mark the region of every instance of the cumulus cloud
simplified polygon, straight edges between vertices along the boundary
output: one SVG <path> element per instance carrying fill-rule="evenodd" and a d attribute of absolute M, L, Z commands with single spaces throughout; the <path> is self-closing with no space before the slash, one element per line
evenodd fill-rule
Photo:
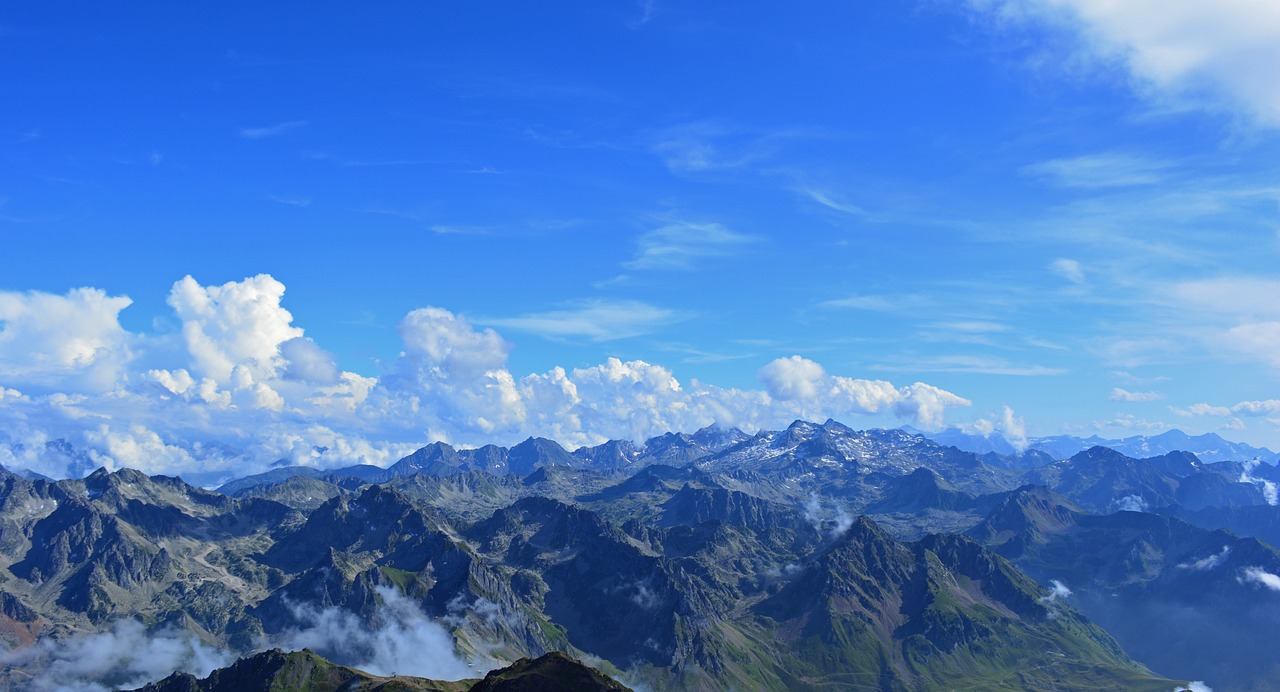
<path fill-rule="evenodd" d="M 1227 407 L 1217 406 L 1210 405 L 1206 403 L 1198 403 L 1184 408 L 1171 407 L 1171 410 L 1177 415 L 1186 417 L 1197 416 L 1227 416 L 1231 415 L 1231 409 Z"/>
<path fill-rule="evenodd" d="M 824 369 L 815 362 L 795 355 L 789 357 L 776 359 L 759 370 L 759 377 L 766 385 L 771 396 L 782 401 L 816 397 L 828 376 Z M 881 389 L 880 398 L 893 395 Z"/>
<path fill-rule="evenodd" d="M 1108 400 L 1118 402 L 1146 402 L 1157 401 L 1163 399 L 1163 395 L 1153 391 L 1138 392 L 1130 391 L 1117 387 L 1113 389 Z"/>
<path fill-rule="evenodd" d="M 989 437 L 993 434 L 998 433 L 1012 446 L 1019 451 L 1025 450 L 1029 443 L 1025 427 L 1025 421 L 1020 417 L 1016 415 L 1011 407 L 1004 405 L 998 415 L 994 416 L 994 420 L 986 418 L 979 418 L 972 424 L 960 426 L 965 432 Z"/>
<path fill-rule="evenodd" d="M 827 411 L 834 415 L 878 413 L 891 410 L 898 417 L 911 419 L 914 423 L 926 429 L 935 430 L 944 426 L 945 411 L 948 407 L 972 405 L 970 401 L 934 386 L 919 382 L 899 388 L 884 380 L 866 380 L 830 375 L 817 363 L 797 355 L 774 360 L 760 369 L 759 376 L 766 386 L 768 394 L 786 410 L 792 410 L 797 418 L 822 418 L 820 411 Z"/>
<path fill-rule="evenodd" d="M 271 276 L 263 274 L 237 282 L 230 282 L 220 286 L 202 286 L 188 275 L 174 284 L 167 301 L 182 321 L 182 334 L 193 360 L 193 370 L 222 384 L 229 383 L 238 366 L 259 377 L 273 374 L 280 366 L 280 344 L 303 336 L 302 329 L 292 326 L 292 315 L 280 305 L 286 287 Z"/>
<path fill-rule="evenodd" d="M 1280 400 L 1272 399 L 1260 401 L 1248 401 L 1237 403 L 1231 407 L 1231 412 L 1238 415 L 1255 416 L 1273 415 L 1280 412 Z"/>
<path fill-rule="evenodd" d="M 1131 494 L 1118 499 L 1115 503 L 1117 511 L 1146 512 L 1149 510 L 1148 502 L 1140 496 L 1135 494 Z"/>
<path fill-rule="evenodd" d="M 0 376 L 7 385 L 57 386 L 65 383 L 96 391 L 112 388 L 131 357 L 130 336 L 119 323 L 118 314 L 133 302 L 127 297 L 109 296 L 102 290 L 91 288 L 78 288 L 61 295 L 38 292 L 0 292 Z"/>
<path fill-rule="evenodd" d="M 35 692 L 101 692 L 114 689 L 132 689 L 163 678 L 176 671 L 188 672 L 202 678 L 215 668 L 227 666 L 235 657 L 229 653 L 207 646 L 190 634 L 171 631 L 148 633 L 143 625 L 133 620 L 120 620 L 103 632 L 75 635 L 61 639 L 43 638 L 32 646 L 0 654 L 0 664 L 18 666 L 37 673 L 28 687 Z"/>
<path fill-rule="evenodd" d="M 319 384 L 334 384 L 340 381 L 341 373 L 333 356 L 321 348 L 311 339 L 304 337 L 295 337 L 279 343 L 279 351 L 285 365 L 283 374 L 286 379 L 294 379 Z"/>
<path fill-rule="evenodd" d="M 1280 576 L 1269 572 L 1262 568 L 1254 566 L 1245 568 L 1241 571 L 1241 575 L 1237 578 L 1240 583 L 1252 583 L 1261 586 L 1270 590 L 1280 592 Z"/>
<path fill-rule="evenodd" d="M 1280 74 L 1271 67 L 1280 63 L 1280 7 L 1274 3 L 1239 0 L 1205 3 L 1194 0 L 1130 0 L 1122 3 L 1103 0 L 970 0 L 970 6 L 1013 25 L 1030 23 L 1053 27 L 1077 38 L 1078 52 L 1107 65 L 1117 65 L 1126 70 L 1137 90 L 1160 104 L 1181 107 L 1196 107 L 1233 112 L 1264 126 L 1280 126 Z"/>
<path fill-rule="evenodd" d="M 440 440 L 455 444 L 512 444 L 531 435 L 552 438 L 571 448 L 617 438 L 639 440 L 671 430 L 693 430 L 716 422 L 749 430 L 783 427 L 796 419 L 894 417 L 931 430 L 943 427 L 948 409 L 970 405 L 969 400 L 921 381 L 906 386 L 830 374 L 820 364 L 797 355 L 778 359 L 760 368 L 761 388 L 725 388 L 693 380 L 681 382 L 663 365 L 610 358 L 598 365 L 519 375 L 507 363 L 512 347 L 499 333 L 437 306 L 409 312 L 398 327 L 403 350 L 377 378 L 342 371 L 331 354 L 305 335 L 283 304 L 284 286 L 268 275 L 206 287 L 188 276 L 175 283 L 168 300 L 183 328 L 175 335 L 130 334 L 119 326 L 118 313 L 129 303 L 87 288 L 65 296 L 10 294 L 1 356 L 10 370 L 45 374 L 43 389 L 30 390 L 16 378 L 0 392 L 0 462 L 55 476 L 81 475 L 98 466 L 132 466 L 150 473 L 178 474 L 205 484 L 263 470 L 276 461 L 326 467 L 359 463 L 386 464 L 427 442 Z M 109 377 L 94 385 L 81 369 L 110 363 Z M 33 364 L 33 350 L 60 355 L 59 366 Z M 29 306 L 31 300 L 49 302 L 52 308 Z"/>

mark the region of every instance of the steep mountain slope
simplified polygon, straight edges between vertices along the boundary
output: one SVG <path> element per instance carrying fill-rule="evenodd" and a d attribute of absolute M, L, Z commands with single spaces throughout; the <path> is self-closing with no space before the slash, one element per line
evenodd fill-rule
<path fill-rule="evenodd" d="M 931 536 L 914 543 L 899 543 L 865 518 L 855 523 L 843 537 L 816 557 L 796 579 L 755 607 L 759 613 L 778 623 L 773 630 L 791 656 L 786 667 L 801 684 L 864 686 L 890 690 L 977 689 L 1078 689 L 1095 688 L 1156 689 L 1168 684 L 1131 663 L 1108 635 L 1079 616 L 1073 609 L 1047 602 L 1042 589 L 1008 563 L 969 540 L 954 536 Z M 1013 669 L 1005 662 L 1017 660 Z"/>
<path fill-rule="evenodd" d="M 1029 486 L 1014 492 L 969 534 L 990 546 L 1042 583 L 1057 582 L 1081 611 L 1115 635 L 1127 651 L 1156 670 L 1203 680 L 1226 689 L 1266 688 L 1275 673 L 1274 642 L 1280 635 L 1280 576 L 1280 553 L 1268 545 L 1221 530 L 1209 531 L 1169 517 L 1128 511 L 1102 516 L 1084 514 L 1050 491 Z"/>

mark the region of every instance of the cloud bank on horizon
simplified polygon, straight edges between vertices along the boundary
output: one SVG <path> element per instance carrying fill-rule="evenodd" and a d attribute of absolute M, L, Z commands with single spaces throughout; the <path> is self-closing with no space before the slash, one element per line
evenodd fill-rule
<path fill-rule="evenodd" d="M 391 462 L 426 442 L 440 440 L 454 444 L 513 443 L 529 436 L 551 437 L 570 448 L 617 439 L 642 440 L 654 435 L 718 424 L 754 430 L 799 419 L 848 418 L 880 414 L 930 430 L 944 427 L 947 409 L 971 404 L 966 398 L 920 381 L 906 386 L 830 374 L 818 363 L 798 355 L 772 360 L 758 371 L 763 389 L 722 388 L 695 380 L 683 385 L 662 365 L 613 358 L 592 367 L 516 375 L 507 366 L 512 345 L 492 329 L 478 329 L 465 318 L 440 307 L 416 308 L 398 326 L 403 350 L 379 378 L 341 371 L 330 354 L 305 335 L 282 304 L 285 286 L 266 273 L 218 286 L 204 286 L 188 275 L 175 283 L 166 301 L 182 324 L 178 334 L 129 333 L 118 318 L 132 301 L 87 287 L 63 294 L 2 292 L 0 305 L 0 465 L 23 467 L 52 476 L 81 475 L 97 467 L 134 467 L 149 473 L 247 473 L 279 460 L 324 466 Z"/>

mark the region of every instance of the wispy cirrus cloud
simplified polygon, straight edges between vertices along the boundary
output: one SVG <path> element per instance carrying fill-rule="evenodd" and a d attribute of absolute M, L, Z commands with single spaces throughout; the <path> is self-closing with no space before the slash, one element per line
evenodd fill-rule
<path fill-rule="evenodd" d="M 1023 174 L 1043 179 L 1057 186 L 1079 188 L 1106 188 L 1156 184 L 1165 179 L 1165 171 L 1172 165 L 1165 161 L 1121 153 L 1104 153 L 1065 158 L 1053 159 L 1026 166 L 1021 169 Z"/>
<path fill-rule="evenodd" d="M 619 300 L 584 300 L 575 302 L 563 308 L 511 317 L 477 318 L 478 323 L 533 333 L 549 338 L 571 338 L 580 337 L 599 342 L 629 338 L 654 332 L 662 327 L 683 321 L 690 317 L 687 313 L 660 307 L 641 301 Z"/>
<path fill-rule="evenodd" d="M 306 207 L 311 205 L 312 201 L 311 197 L 299 196 L 285 196 L 268 194 L 267 199 L 278 203 L 301 208 Z"/>
<path fill-rule="evenodd" d="M 861 310 L 877 312 L 896 312 L 906 306 L 903 298 L 879 295 L 853 295 L 843 298 L 829 300 L 819 303 L 819 307 Z"/>
<path fill-rule="evenodd" d="M 696 222 L 672 218 L 664 221 L 662 225 L 640 235 L 637 241 L 637 249 L 635 257 L 623 265 L 632 270 L 672 270 L 685 271 L 694 269 L 700 261 L 733 255 L 760 241 L 756 237 L 736 232 L 717 222 Z"/>
<path fill-rule="evenodd" d="M 1206 347 L 1215 351 L 1227 351 L 1263 362 L 1280 369 L 1280 306 L 1273 297 L 1280 294 L 1280 281 L 1267 278 L 1240 276 L 1224 276 L 1214 278 L 1176 283 L 1165 286 L 1158 300 L 1172 308 L 1196 314 L 1198 323 L 1211 327 L 1201 332 L 1201 341 Z"/>
<path fill-rule="evenodd" d="M 902 362 L 880 365 L 877 369 L 889 371 L 965 373 L 1016 376 L 1053 376 L 1065 374 L 1068 370 L 1040 365 L 1028 365 L 1011 362 L 1001 358 L 982 356 L 953 355 L 949 356 L 927 357 Z"/>
<path fill-rule="evenodd" d="M 1280 4 L 1247 0 L 1224 0 L 1210 4 L 1196 0 L 1128 0 L 1122 3 L 1103 0 L 970 0 L 969 6 L 982 15 L 995 18 L 1006 27 L 1032 24 L 1053 29 L 1071 38 L 1077 61 L 1083 58 L 1106 68 L 1120 68 L 1138 92 L 1163 108 L 1193 108 L 1228 112 L 1265 127 L 1280 127 L 1280 72 L 1273 67 L 1280 63 Z"/>
<path fill-rule="evenodd" d="M 1051 262 L 1049 266 L 1050 271 L 1060 276 L 1077 285 L 1083 284 L 1085 280 L 1084 273 L 1082 266 L 1078 261 L 1066 258 L 1059 258 Z"/>
<path fill-rule="evenodd" d="M 813 201 L 829 209 L 850 215 L 863 218 L 871 216 L 864 208 L 840 198 L 828 191 L 817 187 L 804 186 L 799 191 Z"/>
<path fill-rule="evenodd" d="M 284 122 L 268 126 L 242 128 L 240 131 L 240 137 L 248 139 L 260 139 L 273 137 L 281 135 L 293 130 L 306 126 L 310 122 L 303 120 Z"/>
<path fill-rule="evenodd" d="M 1130 391 L 1117 387 L 1112 389 L 1109 399 L 1110 401 L 1131 403 L 1140 402 L 1150 402 L 1164 399 L 1163 395 L 1154 391 Z"/>
<path fill-rule="evenodd" d="M 488 235 L 494 232 L 493 227 L 481 226 L 453 225 L 446 225 L 436 224 L 429 227 L 432 232 L 441 235 Z"/>

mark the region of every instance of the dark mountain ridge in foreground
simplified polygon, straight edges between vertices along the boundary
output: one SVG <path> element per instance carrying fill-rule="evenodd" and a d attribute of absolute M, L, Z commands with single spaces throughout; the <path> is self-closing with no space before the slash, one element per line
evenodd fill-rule
<path fill-rule="evenodd" d="M 627 692 L 629 688 L 559 652 L 548 653 L 535 659 L 523 658 L 504 668 L 489 672 L 484 678 L 456 681 L 440 681 L 408 676 L 377 676 L 333 663 L 308 650 L 286 653 L 276 649 L 244 658 L 225 668 L 217 669 L 201 680 L 188 673 L 176 673 L 163 680 L 138 688 L 137 692 L 268 692 L 276 690 L 295 692 L 337 692 L 341 691 L 388 692 L 395 690 L 426 692 Z"/>

